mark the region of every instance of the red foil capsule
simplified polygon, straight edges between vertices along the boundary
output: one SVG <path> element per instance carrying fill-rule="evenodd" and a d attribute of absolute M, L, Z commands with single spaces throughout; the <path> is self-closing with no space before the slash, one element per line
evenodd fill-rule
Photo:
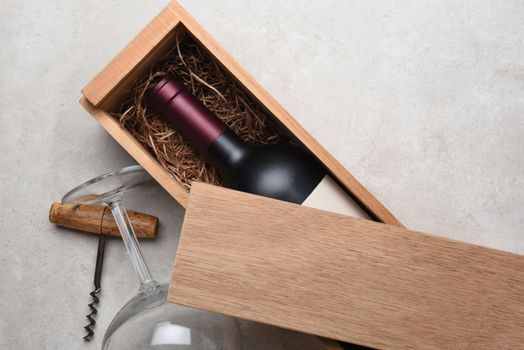
<path fill-rule="evenodd" d="M 163 119 L 167 121 L 200 153 L 204 154 L 211 143 L 227 129 L 227 126 L 214 115 L 205 107 L 188 91 L 180 81 L 171 76 L 166 76 L 156 84 L 146 97 L 148 106 L 154 109 Z"/>

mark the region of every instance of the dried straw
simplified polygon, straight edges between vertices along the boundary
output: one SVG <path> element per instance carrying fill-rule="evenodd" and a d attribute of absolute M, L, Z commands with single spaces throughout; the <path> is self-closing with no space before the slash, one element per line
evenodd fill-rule
<path fill-rule="evenodd" d="M 257 144 L 275 143 L 281 140 L 282 134 L 271 121 L 260 105 L 247 95 L 237 83 L 187 34 L 182 40 L 176 42 L 176 46 L 156 63 L 147 77 L 138 83 L 118 113 L 114 113 L 114 117 L 118 119 L 121 125 L 129 130 L 154 156 L 167 171 L 187 189 L 194 180 L 220 185 L 220 180 L 215 170 L 204 162 L 203 158 L 195 152 L 173 128 L 146 108 L 144 97 L 158 79 L 168 74 L 176 75 L 196 97 L 230 127 L 236 133 L 248 143 Z"/>

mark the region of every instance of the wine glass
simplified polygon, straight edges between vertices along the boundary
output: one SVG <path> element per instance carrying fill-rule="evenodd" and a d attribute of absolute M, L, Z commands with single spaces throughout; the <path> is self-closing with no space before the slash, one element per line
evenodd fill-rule
<path fill-rule="evenodd" d="M 140 283 L 138 293 L 125 304 L 112 321 L 105 334 L 102 349 L 163 349 L 198 350 L 240 350 L 241 346 L 239 327 L 236 319 L 228 316 L 204 311 L 167 302 L 168 284 L 159 284 L 150 274 L 139 247 L 138 242 L 122 202 L 124 193 L 150 178 L 141 166 L 133 165 L 97 177 L 69 191 L 62 199 L 62 203 L 79 204 L 104 204 L 109 205 Z"/>

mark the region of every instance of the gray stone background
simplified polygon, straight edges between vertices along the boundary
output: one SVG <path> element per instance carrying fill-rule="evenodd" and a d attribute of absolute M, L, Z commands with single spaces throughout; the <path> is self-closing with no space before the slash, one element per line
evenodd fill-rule
<path fill-rule="evenodd" d="M 408 227 L 524 255 L 524 176 L 524 1 L 306 1 L 181 0 L 184 6 L 271 94 L 390 209 Z M 162 8 L 166 1 L 60 1 L 3 0 L 0 5 L 0 86 L 1 148 L 0 197 L 2 204 L 0 270 L 0 349 L 96 349 L 112 316 L 138 288 L 123 246 L 117 239 L 108 242 L 96 339 L 87 345 L 81 339 L 91 288 L 97 242 L 95 237 L 57 228 L 47 222 L 48 207 L 70 188 L 94 176 L 134 162 L 77 104 L 81 88 Z M 153 186 L 136 197 L 128 199 L 128 207 L 158 215 L 162 221 L 158 240 L 141 244 L 153 274 L 162 282 L 168 279 L 184 212 L 159 186 Z M 316 349 L 318 344 L 308 336 L 245 322 L 247 349 Z"/>

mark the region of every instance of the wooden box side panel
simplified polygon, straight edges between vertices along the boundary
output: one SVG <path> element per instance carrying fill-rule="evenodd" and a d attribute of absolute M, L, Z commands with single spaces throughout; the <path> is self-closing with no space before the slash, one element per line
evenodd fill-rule
<path fill-rule="evenodd" d="M 170 1 L 168 7 L 195 38 L 199 40 L 208 50 L 262 105 L 266 107 L 269 112 L 275 116 L 282 125 L 286 128 L 308 149 L 322 162 L 335 178 L 346 187 L 362 206 L 379 221 L 390 224 L 401 226 L 400 222 L 353 176 L 324 148 L 268 93 L 234 60 L 232 56 L 215 41 L 176 1 Z"/>

